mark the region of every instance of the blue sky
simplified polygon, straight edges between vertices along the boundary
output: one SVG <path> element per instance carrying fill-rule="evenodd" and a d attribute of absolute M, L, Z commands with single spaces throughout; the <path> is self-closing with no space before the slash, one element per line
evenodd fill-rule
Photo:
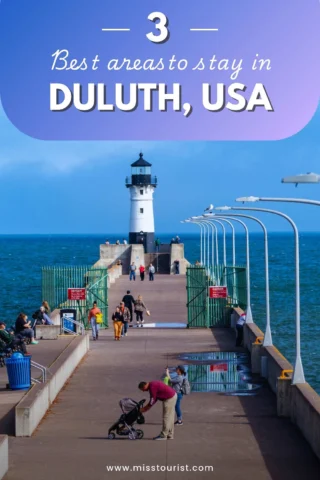
<path fill-rule="evenodd" d="M 180 220 L 201 213 L 208 204 L 222 205 L 233 204 L 236 197 L 249 195 L 266 196 L 294 196 L 304 198 L 320 199 L 320 185 L 295 186 L 280 184 L 281 176 L 312 171 L 320 173 L 320 108 L 306 128 L 294 137 L 278 142 L 45 142 L 32 139 L 19 132 L 7 119 L 0 106 L 0 205 L 1 215 L 0 234 L 59 233 L 98 233 L 127 232 L 129 223 L 129 194 L 124 184 L 126 175 L 130 174 L 130 164 L 138 158 L 141 149 L 146 159 L 153 164 L 153 173 L 157 175 L 159 184 L 154 199 L 156 229 L 158 233 L 195 231 L 196 227 L 182 226 Z M 320 231 L 320 208 L 308 206 L 264 203 L 260 206 L 280 209 L 293 217 L 301 231 Z M 273 216 L 262 215 L 271 231 L 288 231 L 286 222 Z M 257 228 L 253 223 L 252 232 Z"/>

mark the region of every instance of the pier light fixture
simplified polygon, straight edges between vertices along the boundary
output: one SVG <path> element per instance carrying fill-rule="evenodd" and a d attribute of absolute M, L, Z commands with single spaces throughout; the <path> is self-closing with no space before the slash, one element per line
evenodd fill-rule
<path fill-rule="evenodd" d="M 222 219 L 219 220 L 223 221 L 229 225 L 232 231 L 232 263 L 234 267 L 236 263 L 236 250 L 235 233 L 235 229 L 233 223 L 229 220 L 220 218 Z M 210 213 L 202 215 L 207 218 L 211 218 L 212 221 L 212 214 Z"/>
<path fill-rule="evenodd" d="M 281 179 L 282 184 L 283 183 L 292 183 L 296 185 L 294 186 L 298 186 L 298 184 L 311 184 L 320 183 L 320 175 L 315 173 L 309 172 L 305 174 L 300 174 L 292 176 L 288 176 Z"/>
<path fill-rule="evenodd" d="M 264 242 L 265 264 L 265 286 L 266 308 L 266 325 L 263 344 L 265 346 L 273 346 L 271 330 L 270 311 L 270 299 L 269 276 L 269 260 L 268 239 L 268 235 L 266 227 L 264 223 L 257 218 L 251 215 L 243 214 L 229 213 L 231 214 L 223 214 L 229 217 L 229 216 L 246 218 L 254 221 L 260 225 L 263 231 L 264 235 Z M 232 210 L 232 207 L 217 207 L 217 210 L 221 209 L 226 210 Z"/>
<path fill-rule="evenodd" d="M 236 216 L 228 216 L 228 219 L 236 222 L 241 224 L 245 230 L 246 240 L 246 266 L 247 288 L 247 298 L 246 319 L 246 323 L 253 323 L 253 319 L 251 305 L 251 290 L 250 267 L 250 251 L 249 232 L 247 226 L 243 221 L 238 218 L 233 218 Z M 224 214 L 216 214 L 212 213 L 212 219 L 226 220 Z"/>
<path fill-rule="evenodd" d="M 292 384 L 305 383 L 305 379 L 301 357 L 301 333 L 300 328 L 301 318 L 300 295 L 300 268 L 299 245 L 299 234 L 297 226 L 289 216 L 281 212 L 274 210 L 262 208 L 244 207 L 232 207 L 231 210 L 242 210 L 275 214 L 287 220 L 293 229 L 295 242 L 295 306 L 296 328 L 296 356 L 294 370 L 292 380 Z M 281 202 L 290 201 L 294 201 L 294 199 L 261 198 L 257 197 L 241 197 L 236 200 L 239 202 L 272 201 L 283 201 Z M 302 202 L 299 203 L 309 203 L 308 201 Z M 319 206 L 320 202 L 318 202 Z"/>

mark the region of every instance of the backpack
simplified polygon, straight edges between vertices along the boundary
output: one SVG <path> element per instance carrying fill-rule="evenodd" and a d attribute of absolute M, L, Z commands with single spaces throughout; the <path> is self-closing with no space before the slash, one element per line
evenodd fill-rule
<path fill-rule="evenodd" d="M 191 387 L 188 379 L 186 378 L 184 378 L 181 387 L 181 391 L 183 394 L 184 395 L 189 395 L 191 392 Z"/>

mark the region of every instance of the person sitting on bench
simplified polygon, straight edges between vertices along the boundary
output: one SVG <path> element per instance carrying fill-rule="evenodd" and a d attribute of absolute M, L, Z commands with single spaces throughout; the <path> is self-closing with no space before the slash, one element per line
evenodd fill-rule
<path fill-rule="evenodd" d="M 26 351 L 25 339 L 22 335 L 18 334 L 17 335 L 13 335 L 6 330 L 6 325 L 4 322 L 0 322 L 0 339 L 6 346 L 6 348 L 13 350 L 17 348 L 17 347 L 21 350 L 24 355 L 31 355 Z"/>

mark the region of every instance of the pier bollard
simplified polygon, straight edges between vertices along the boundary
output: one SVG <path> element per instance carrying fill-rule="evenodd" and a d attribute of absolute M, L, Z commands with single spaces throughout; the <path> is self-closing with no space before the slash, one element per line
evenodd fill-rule
<path fill-rule="evenodd" d="M 293 370 L 282 370 L 280 377 L 278 377 L 277 382 L 277 413 L 279 417 L 291 417 L 291 388 L 292 376 Z"/>
<path fill-rule="evenodd" d="M 263 337 L 257 337 L 254 343 L 252 343 L 251 348 L 251 367 L 252 373 L 261 373 L 261 362 L 262 346 Z"/>

